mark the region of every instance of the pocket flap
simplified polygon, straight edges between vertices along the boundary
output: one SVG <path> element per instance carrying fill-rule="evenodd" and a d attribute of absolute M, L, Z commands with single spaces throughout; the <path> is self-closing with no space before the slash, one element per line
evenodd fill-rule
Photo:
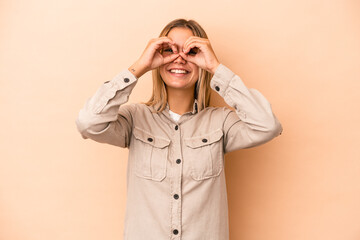
<path fill-rule="evenodd" d="M 223 133 L 221 129 L 218 129 L 208 134 L 203 135 L 190 138 L 185 138 L 184 140 L 187 146 L 192 148 L 196 148 L 211 144 L 220 140 L 223 135 Z"/>
<path fill-rule="evenodd" d="M 155 136 L 139 128 L 135 127 L 133 130 L 133 134 L 135 137 L 137 139 L 143 142 L 151 145 L 157 148 L 163 148 L 169 145 L 171 140 L 157 136 Z"/>

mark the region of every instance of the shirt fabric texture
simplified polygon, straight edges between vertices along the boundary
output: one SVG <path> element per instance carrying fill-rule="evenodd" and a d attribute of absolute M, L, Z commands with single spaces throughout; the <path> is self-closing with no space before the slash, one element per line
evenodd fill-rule
<path fill-rule="evenodd" d="M 138 103 L 127 103 L 130 94 L 138 80 L 128 69 L 124 69 L 112 79 L 103 83 L 92 97 L 88 99 L 76 118 L 76 127 L 83 138 L 113 145 L 129 149 L 127 172 L 127 199 L 124 223 L 124 240 L 229 240 L 228 207 L 225 174 L 224 154 L 232 151 L 261 145 L 281 134 L 283 127 L 272 111 L 271 105 L 259 91 L 246 87 L 240 77 L 224 65 L 220 63 L 209 84 L 234 110 L 224 107 L 208 107 L 198 113 L 196 99 L 192 111 L 183 114 L 177 122 L 170 117 L 168 104 L 163 112 L 155 113 L 153 107 Z"/>

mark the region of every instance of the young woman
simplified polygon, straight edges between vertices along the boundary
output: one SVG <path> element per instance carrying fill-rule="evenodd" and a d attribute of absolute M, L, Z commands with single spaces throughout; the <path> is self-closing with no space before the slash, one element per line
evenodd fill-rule
<path fill-rule="evenodd" d="M 270 104 L 260 92 L 254 89 L 248 89 L 240 78 L 228 68 L 219 62 L 202 27 L 195 20 L 176 19 L 168 24 L 161 32 L 159 38 L 151 39 L 140 58 L 129 68 L 123 70 L 111 80 L 103 83 L 93 96 L 89 98 L 79 113 L 76 123 L 79 131 L 84 139 L 89 138 L 102 143 L 106 143 L 129 149 L 127 176 L 127 202 L 124 233 L 124 240 L 162 240 L 171 239 L 194 240 L 228 240 L 228 210 L 224 166 L 224 154 L 235 150 L 257 146 L 266 142 L 281 134 L 282 126 L 272 111 Z M 153 91 L 151 99 L 146 104 L 134 103 L 125 105 L 132 90 L 141 76 L 152 69 L 153 83 Z M 236 111 L 223 107 L 208 107 L 211 89 L 215 90 Z"/>

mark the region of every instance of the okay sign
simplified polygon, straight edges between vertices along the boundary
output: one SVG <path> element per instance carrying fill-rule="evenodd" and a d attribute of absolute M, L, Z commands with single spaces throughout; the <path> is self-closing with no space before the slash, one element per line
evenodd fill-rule
<path fill-rule="evenodd" d="M 208 39 L 195 36 L 190 36 L 186 41 L 183 46 L 183 50 L 181 51 L 180 49 L 179 53 L 185 60 L 191 62 L 195 64 L 201 68 L 213 74 L 220 63 L 217 58 L 212 48 L 209 40 Z"/>

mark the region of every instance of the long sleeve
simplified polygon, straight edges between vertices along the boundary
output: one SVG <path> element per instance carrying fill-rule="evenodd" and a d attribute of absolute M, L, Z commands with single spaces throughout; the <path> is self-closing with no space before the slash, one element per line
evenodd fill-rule
<path fill-rule="evenodd" d="M 92 97 L 87 100 L 83 108 L 79 112 L 78 116 L 75 122 L 78 130 L 83 138 L 85 139 L 89 138 L 96 141 L 122 147 L 128 147 L 132 128 L 132 116 L 135 108 L 134 104 L 122 105 L 127 102 L 130 94 L 136 84 L 138 79 L 127 69 L 124 69 L 111 80 L 103 83 Z"/>
<path fill-rule="evenodd" d="M 269 141 L 275 137 L 281 134 L 283 129 L 281 124 L 272 111 L 271 105 L 265 97 L 256 89 L 248 89 L 243 82 L 241 78 L 221 63 L 216 70 L 210 84 L 211 88 L 215 90 L 220 96 L 222 96 L 227 104 L 235 109 L 236 111 L 224 108 L 224 122 L 223 126 L 224 136 L 224 147 L 225 153 L 244 148 L 254 147 Z"/>

